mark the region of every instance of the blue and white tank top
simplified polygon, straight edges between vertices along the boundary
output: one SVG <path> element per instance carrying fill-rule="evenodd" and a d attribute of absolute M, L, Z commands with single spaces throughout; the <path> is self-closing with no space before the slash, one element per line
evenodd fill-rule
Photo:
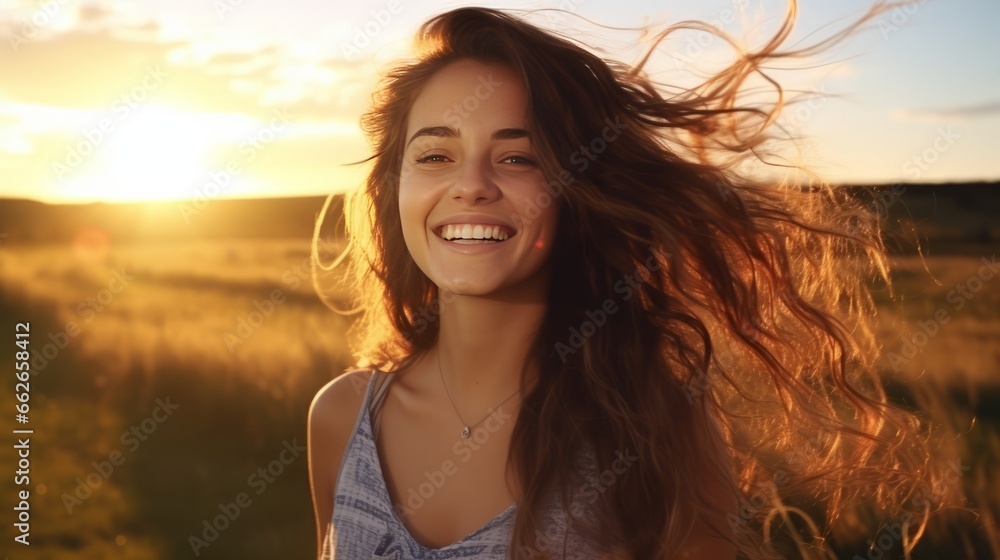
<path fill-rule="evenodd" d="M 337 476 L 332 524 L 322 555 L 323 560 L 426 560 L 467 559 L 506 560 L 518 504 L 513 504 L 484 525 L 458 541 L 438 549 L 427 548 L 414 539 L 394 510 L 384 478 L 376 444 L 382 401 L 394 374 L 373 371 L 353 430 L 349 438 Z M 551 492 L 550 507 L 545 510 L 535 549 L 556 559 L 573 560 L 598 560 L 602 555 L 595 542 L 587 537 L 595 523 L 594 511 L 588 508 L 595 500 L 593 492 L 577 492 L 571 510 L 573 518 L 567 519 L 557 492 Z M 592 456 L 588 459 L 581 458 L 580 466 L 589 482 L 599 489 Z M 584 495 L 592 496 L 589 502 L 582 499 Z"/>

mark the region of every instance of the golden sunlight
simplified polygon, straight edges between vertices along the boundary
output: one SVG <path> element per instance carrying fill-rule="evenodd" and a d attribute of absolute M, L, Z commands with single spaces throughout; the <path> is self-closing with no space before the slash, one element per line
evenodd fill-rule
<path fill-rule="evenodd" d="M 137 110 L 122 121 L 119 127 L 108 132 L 107 149 L 102 151 L 80 176 L 65 183 L 61 194 L 69 198 L 90 198 L 117 201 L 151 201 L 189 198 L 198 186 L 209 174 L 206 164 L 210 150 L 218 139 L 213 137 L 211 126 L 196 115 L 161 105 L 152 105 Z"/>

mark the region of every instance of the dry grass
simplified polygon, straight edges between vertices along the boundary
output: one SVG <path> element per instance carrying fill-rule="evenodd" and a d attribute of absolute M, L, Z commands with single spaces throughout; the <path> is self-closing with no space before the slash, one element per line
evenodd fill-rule
<path fill-rule="evenodd" d="M 307 243 L 299 240 L 122 246 L 105 253 L 78 253 L 66 247 L 6 248 L 0 252 L 3 327 L 12 342 L 14 322 L 31 321 L 33 358 L 31 427 L 35 428 L 31 486 L 33 501 L 32 545 L 19 558 L 170 558 L 193 556 L 187 536 L 199 533 L 201 520 L 218 513 L 217 505 L 248 489 L 247 476 L 272 460 L 285 441 L 305 442 L 305 420 L 309 399 L 321 385 L 341 372 L 350 360 L 345 334 L 350 319 L 332 313 L 311 293 Z M 199 557 L 257 557 L 261 548 L 301 555 L 312 549 L 312 525 L 303 455 L 274 484 L 284 489 L 264 492 L 254 506 Z M 181 408 L 131 454 L 121 440 L 121 434 L 150 415 L 156 399 L 170 396 Z M 115 449 L 125 454 L 125 462 L 70 514 L 63 501 L 89 473 Z M 0 451 L 2 465 L 16 464 L 11 448 Z M 13 409 L 13 396 L 5 391 L 2 407 Z M 4 538 L 12 543 L 12 527 L 5 523 Z M 6 350 L 3 363 L 13 364 L 12 351 Z M 254 328 L 240 331 L 241 319 Z M 12 480 L 3 489 L 13 496 Z M 289 548 L 289 534 L 298 542 Z"/>
<path fill-rule="evenodd" d="M 304 443 L 307 406 L 317 388 L 350 364 L 346 333 L 350 319 L 336 315 L 318 301 L 309 282 L 308 242 L 297 239 L 284 241 L 223 241 L 76 249 L 64 246 L 4 247 L 0 250 L 0 308 L 9 341 L 15 321 L 31 321 L 36 374 L 32 381 L 32 425 L 37 433 L 32 467 L 33 545 L 18 558 L 173 558 L 193 556 L 188 538 L 225 503 L 247 488 L 247 476 L 273 459 L 283 442 L 295 438 Z M 926 272 L 916 257 L 895 258 L 896 299 L 878 294 L 885 353 L 901 353 L 906 339 L 943 311 L 949 318 L 910 358 L 885 367 L 897 384 L 929 386 L 966 395 L 995 395 L 1000 382 L 1000 276 L 982 282 L 982 288 L 959 309 L 949 292 L 978 274 L 980 256 L 928 258 Z M 314 540 L 304 458 L 298 460 L 255 501 L 200 557 L 303 557 L 312 553 Z M 108 453 L 123 449 L 120 434 L 149 415 L 156 398 L 171 396 L 181 408 L 166 422 L 71 514 L 62 502 Z M 997 504 L 999 441 L 991 430 L 969 445 L 976 468 L 966 481 L 986 502 Z M 971 400 L 952 412 L 966 422 L 982 404 Z M 46 359 L 43 349 L 65 337 L 65 347 Z M 277 291 L 282 298 L 264 318 L 265 302 Z M 2 465 L 15 464 L 10 446 L 0 451 Z M 254 313 L 260 313 L 260 325 L 239 333 L 241 319 L 256 324 Z M 0 406 L 9 411 L 14 398 L 5 391 Z M 4 522 L 3 537 L 12 543 L 11 525 Z M 2 490 L 10 496 L 15 489 L 9 478 Z M 126 286 L 115 280 L 115 272 L 129 279 Z M 14 363 L 9 347 L 0 359 Z"/>
<path fill-rule="evenodd" d="M 917 257 L 896 257 L 893 268 L 895 299 L 891 301 L 884 297 L 879 302 L 881 337 L 887 370 L 903 381 L 913 381 L 926 376 L 947 385 L 996 388 L 1000 383 L 1000 298 L 1000 272 L 994 273 L 984 265 L 983 259 L 991 262 L 993 255 L 931 257 L 924 261 Z"/>

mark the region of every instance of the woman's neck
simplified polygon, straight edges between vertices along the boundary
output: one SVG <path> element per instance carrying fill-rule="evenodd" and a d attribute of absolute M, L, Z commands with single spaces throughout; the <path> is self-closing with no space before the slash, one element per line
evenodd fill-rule
<path fill-rule="evenodd" d="M 519 387 L 521 373 L 524 368 L 530 384 L 537 376 L 537 364 L 529 358 L 530 349 L 542 324 L 548 305 L 548 275 L 541 275 L 504 292 L 483 296 L 472 296 L 442 293 L 438 343 L 430 358 L 436 362 L 440 359 L 441 374 L 453 399 L 457 402 L 473 403 L 490 401 L 513 394 Z"/>

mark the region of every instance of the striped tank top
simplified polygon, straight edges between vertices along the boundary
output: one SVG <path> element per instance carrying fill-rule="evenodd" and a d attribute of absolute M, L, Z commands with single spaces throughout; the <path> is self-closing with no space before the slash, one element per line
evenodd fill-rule
<path fill-rule="evenodd" d="M 518 504 L 513 504 L 484 525 L 458 541 L 438 549 L 427 548 L 414 539 L 398 516 L 392 504 L 383 474 L 376 444 L 382 402 L 394 374 L 375 371 L 368 381 L 362 406 L 347 444 L 337 476 L 332 524 L 322 555 L 323 560 L 426 560 L 467 559 L 506 560 Z M 568 519 L 557 492 L 551 492 L 532 551 L 526 551 L 522 557 L 539 558 L 543 552 L 555 560 L 596 560 L 602 557 L 601 549 L 586 535 L 592 535 L 596 517 L 589 507 L 596 503 L 597 493 L 582 491 L 576 492 L 570 510 L 572 514 Z M 591 455 L 582 455 L 579 466 L 588 484 L 600 489 Z"/>

